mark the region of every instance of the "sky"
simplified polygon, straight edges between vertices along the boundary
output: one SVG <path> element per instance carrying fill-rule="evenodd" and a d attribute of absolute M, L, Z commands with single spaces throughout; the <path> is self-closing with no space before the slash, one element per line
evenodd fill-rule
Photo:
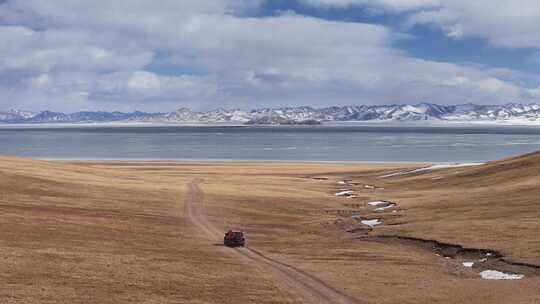
<path fill-rule="evenodd" d="M 540 102 L 540 17 L 540 2 L 533 0 L 259 0 L 46 0 L 0 0 L 0 110 L 17 109 L 37 111 L 48 110 L 70 112 L 85 110 L 168 111 L 183 107 L 204 110 L 219 108 L 252 108 L 306 105 L 316 107 L 335 105 L 438 103 L 442 105 L 467 103 L 490 104 Z"/>

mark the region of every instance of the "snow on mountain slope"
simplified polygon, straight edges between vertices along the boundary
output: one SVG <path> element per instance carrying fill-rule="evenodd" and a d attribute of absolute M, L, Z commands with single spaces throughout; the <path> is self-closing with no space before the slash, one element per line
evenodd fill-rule
<path fill-rule="evenodd" d="M 0 122 L 8 122 L 15 123 L 17 122 L 26 120 L 31 118 L 36 115 L 35 113 L 27 111 L 14 110 L 10 110 L 5 112 L 0 111 Z"/>
<path fill-rule="evenodd" d="M 263 108 L 247 111 L 236 109 L 219 109 L 203 112 L 197 112 L 187 108 L 181 108 L 173 112 L 157 113 L 134 112 L 130 113 L 114 112 L 80 112 L 68 114 L 57 112 L 46 111 L 38 113 L 14 110 L 0 113 L 0 123 L 75 123 L 134 122 L 157 123 L 245 123 L 251 121 L 272 121 L 303 122 L 308 121 L 331 122 L 355 121 L 366 122 L 384 122 L 388 121 L 407 122 L 423 121 L 440 122 L 468 122 L 472 123 L 489 122 L 524 124 L 540 124 L 540 104 L 530 104 L 526 105 L 513 103 L 502 105 L 484 105 L 466 104 L 451 106 L 444 106 L 427 103 L 422 103 L 417 105 L 335 106 L 320 108 L 304 107 Z"/>

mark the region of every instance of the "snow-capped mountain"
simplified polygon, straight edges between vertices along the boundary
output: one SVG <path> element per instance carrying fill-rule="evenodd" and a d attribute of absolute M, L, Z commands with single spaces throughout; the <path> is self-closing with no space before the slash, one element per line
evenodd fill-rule
<path fill-rule="evenodd" d="M 0 111 L 0 122 L 7 122 L 14 123 L 26 120 L 31 118 L 35 116 L 36 114 L 32 112 L 27 111 L 13 110 L 14 109 L 4 112 Z"/>
<path fill-rule="evenodd" d="M 45 111 L 40 113 L 34 113 L 26 111 L 12 110 L 0 113 L 0 123 L 97 123 L 120 122 L 173 123 L 227 123 L 276 124 L 285 121 L 289 124 L 304 124 L 308 122 L 338 122 L 352 121 L 375 122 L 396 121 L 400 122 L 421 121 L 444 122 L 504 122 L 528 124 L 540 123 L 540 104 L 524 104 L 484 105 L 466 104 L 450 106 L 444 106 L 426 103 L 414 105 L 335 106 L 322 108 L 304 107 L 263 108 L 247 111 L 236 109 L 219 109 L 211 111 L 199 112 L 186 108 L 181 108 L 176 111 L 161 113 L 133 112 L 129 113 L 117 112 L 78 112 L 69 114 L 58 112 Z"/>

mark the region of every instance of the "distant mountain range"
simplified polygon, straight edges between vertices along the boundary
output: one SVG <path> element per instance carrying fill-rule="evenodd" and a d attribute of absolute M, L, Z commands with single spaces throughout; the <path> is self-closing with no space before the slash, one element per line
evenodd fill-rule
<path fill-rule="evenodd" d="M 46 111 L 38 113 L 18 110 L 0 111 L 0 123 L 7 124 L 74 123 L 80 124 L 88 123 L 229 123 L 257 125 L 294 124 L 306 124 L 310 125 L 328 122 L 388 122 L 392 121 L 407 122 L 429 121 L 434 122 L 500 122 L 529 124 L 540 123 L 540 104 L 526 104 L 483 105 L 467 104 L 451 106 L 444 106 L 426 103 L 414 105 L 384 105 L 336 106 L 321 108 L 316 108 L 305 106 L 298 107 L 264 108 L 247 111 L 235 109 L 220 109 L 203 112 L 198 112 L 185 108 L 170 112 L 159 113 L 133 112 L 129 113 L 117 112 L 85 112 L 67 113 Z"/>

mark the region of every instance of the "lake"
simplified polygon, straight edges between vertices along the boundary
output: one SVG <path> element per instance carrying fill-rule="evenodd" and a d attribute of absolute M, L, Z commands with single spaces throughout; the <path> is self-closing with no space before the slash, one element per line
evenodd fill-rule
<path fill-rule="evenodd" d="M 244 127 L 212 126 L 116 126 L 38 127 L 34 126 L 16 127 L 3 125 L 0 129 L 0 154 L 15 155 L 42 159 L 93 160 L 109 159 L 114 160 L 238 160 L 364 162 L 434 162 L 438 163 L 461 162 L 480 162 L 499 159 L 534 151 L 540 149 L 540 127 L 502 126 L 381 126 L 377 125 L 337 126 Z"/>

